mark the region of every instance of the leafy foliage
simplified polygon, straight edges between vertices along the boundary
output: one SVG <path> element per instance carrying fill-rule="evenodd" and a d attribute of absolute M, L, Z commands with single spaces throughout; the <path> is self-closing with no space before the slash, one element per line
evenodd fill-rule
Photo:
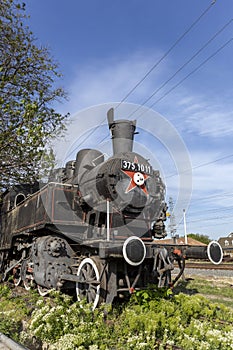
<path fill-rule="evenodd" d="M 188 237 L 192 238 L 198 241 L 208 245 L 209 244 L 211 240 L 210 239 L 207 235 L 201 234 L 197 234 L 192 233 L 188 234 Z"/>
<path fill-rule="evenodd" d="M 150 304 L 151 299 L 152 300 L 161 300 L 161 298 L 163 298 L 167 299 L 171 297 L 173 293 L 171 289 L 166 287 L 160 288 L 157 287 L 157 285 L 149 285 L 147 289 L 143 290 L 137 291 L 133 294 L 131 299 L 130 301 L 131 303 L 135 303 L 141 305 L 143 309 L 148 309 Z"/>
<path fill-rule="evenodd" d="M 103 305 L 98 309 L 93 311 L 89 304 L 74 302 L 72 298 L 54 291 L 46 298 L 36 297 L 35 293 L 22 293 L 20 297 L 14 295 L 14 291 L 5 286 L 0 286 L 0 299 L 2 327 L 6 319 L 5 327 L 2 331 L 16 338 L 15 325 L 18 332 L 20 332 L 20 342 L 24 343 L 29 349 L 40 346 L 52 350 L 103 350 L 140 349 L 149 350 L 153 349 L 188 350 L 227 350 L 233 347 L 233 333 L 232 329 L 233 315 L 233 309 L 220 304 L 210 302 L 207 298 L 200 295 L 186 295 L 182 293 L 168 297 L 167 291 L 157 292 L 155 288 L 150 288 L 147 295 L 140 292 L 121 308 L 112 308 L 107 305 Z M 17 304 L 15 314 L 11 314 L 12 322 L 6 314 Z M 24 330 L 19 324 L 19 308 L 21 308 L 21 319 L 24 323 Z M 36 339 L 37 343 L 32 343 Z"/>
<path fill-rule="evenodd" d="M 73 349 L 138 349 L 172 349 L 175 345 L 183 349 L 198 349 L 228 350 L 233 344 L 233 332 L 231 326 L 233 319 L 233 312 L 224 306 L 211 303 L 205 298 L 201 296 L 188 296 L 181 293 L 168 300 L 160 297 L 152 298 L 152 293 L 147 300 L 148 304 L 146 309 L 135 302 L 128 305 L 116 315 L 113 311 L 109 310 L 107 318 L 104 317 L 104 306 L 92 312 L 89 305 L 80 305 L 74 302 L 67 308 L 67 302 L 51 304 L 51 302 L 41 303 L 41 308 L 34 311 L 29 327 L 31 334 L 48 343 L 50 349 L 64 350 Z"/>
<path fill-rule="evenodd" d="M 37 294 L 32 292 L 30 296 L 24 295 L 25 299 L 21 296 L 15 295 L 14 291 L 8 285 L 4 284 L 0 284 L 0 332 L 17 340 L 19 339 L 19 334 L 22 330 L 22 323 L 27 320 L 30 315 L 32 309 L 34 308 L 38 298 Z"/>
<path fill-rule="evenodd" d="M 39 170 L 39 163 L 42 155 L 45 155 L 46 161 L 49 161 L 52 155 L 44 149 L 46 143 L 51 136 L 57 136 L 64 129 L 64 121 L 67 116 L 63 116 L 55 111 L 53 107 L 53 103 L 64 98 L 65 94 L 62 88 L 55 88 L 55 80 L 60 77 L 57 63 L 53 62 L 48 50 L 44 47 L 38 47 L 35 43 L 35 38 L 26 23 L 25 6 L 20 0 L 18 4 L 15 0 L 2 0 L 0 10 L 0 24 L 1 28 L 0 51 L 0 148 L 0 189 L 12 183 L 33 181 L 37 178 Z"/>

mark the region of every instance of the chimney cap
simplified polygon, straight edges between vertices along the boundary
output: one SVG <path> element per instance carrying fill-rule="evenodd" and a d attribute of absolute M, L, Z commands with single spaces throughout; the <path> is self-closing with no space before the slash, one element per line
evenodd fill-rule
<path fill-rule="evenodd" d="M 107 116 L 109 128 L 110 130 L 112 126 L 117 123 L 117 124 L 124 123 L 130 124 L 134 126 L 135 128 L 136 126 L 136 120 L 119 119 L 115 121 L 114 118 L 114 108 L 110 108 L 112 109 L 109 109 L 107 113 Z"/>

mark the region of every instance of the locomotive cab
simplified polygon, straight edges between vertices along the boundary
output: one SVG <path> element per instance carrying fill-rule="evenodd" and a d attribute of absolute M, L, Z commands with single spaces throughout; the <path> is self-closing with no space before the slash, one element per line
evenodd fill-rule
<path fill-rule="evenodd" d="M 26 198 L 34 193 L 39 190 L 39 182 L 32 184 L 25 184 L 15 185 L 11 187 L 4 192 L 2 196 L 2 200 L 1 211 L 3 213 L 5 213 L 12 209 L 24 201 Z"/>

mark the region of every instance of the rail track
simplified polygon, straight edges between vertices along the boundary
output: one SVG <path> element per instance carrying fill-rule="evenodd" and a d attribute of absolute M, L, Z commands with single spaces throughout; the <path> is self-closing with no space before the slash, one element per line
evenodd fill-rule
<path fill-rule="evenodd" d="M 209 262 L 205 261 L 192 261 L 187 260 L 185 264 L 185 268 L 184 270 L 183 277 L 192 277 L 197 276 L 203 278 L 211 278 L 216 279 L 223 282 L 230 283 L 233 287 L 233 263 L 231 262 L 228 263 L 224 262 L 218 265 L 215 265 Z M 174 269 L 172 273 L 175 277 L 179 271 L 178 266 L 174 265 Z"/>
<path fill-rule="evenodd" d="M 220 270 L 233 271 L 233 263 L 222 263 L 218 265 L 215 265 L 208 262 L 196 262 L 186 261 L 185 267 L 188 268 L 196 269 L 209 270 Z"/>

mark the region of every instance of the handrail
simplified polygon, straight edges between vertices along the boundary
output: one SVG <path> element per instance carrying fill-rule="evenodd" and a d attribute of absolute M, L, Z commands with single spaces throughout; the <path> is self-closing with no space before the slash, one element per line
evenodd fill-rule
<path fill-rule="evenodd" d="M 11 350 L 29 350 L 29 349 L 16 342 L 10 338 L 1 333 L 0 334 L 0 346 L 1 344 L 1 343 Z"/>

